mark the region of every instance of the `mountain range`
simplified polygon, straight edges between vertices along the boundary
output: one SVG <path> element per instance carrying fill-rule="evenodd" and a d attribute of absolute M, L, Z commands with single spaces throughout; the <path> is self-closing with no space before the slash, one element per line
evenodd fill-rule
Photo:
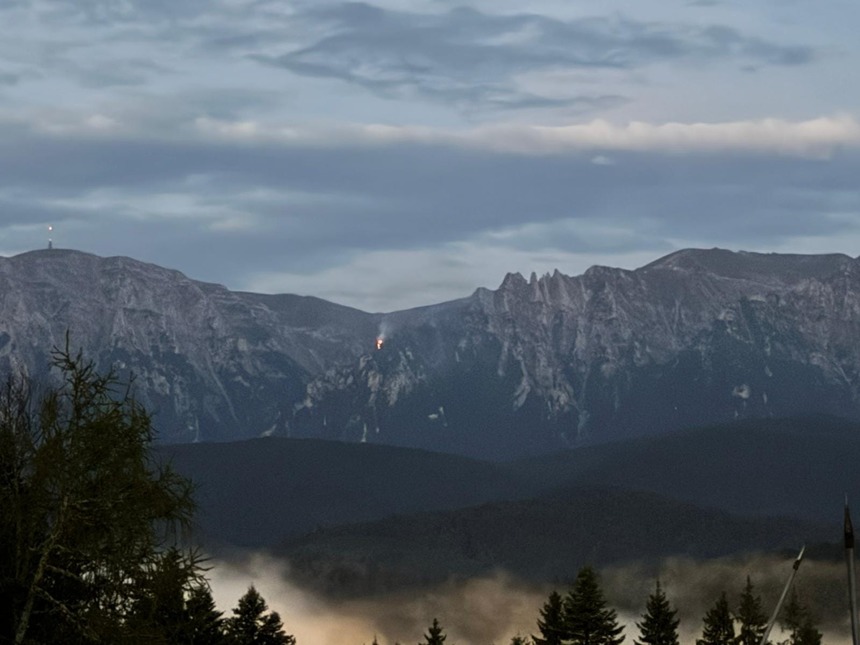
<path fill-rule="evenodd" d="M 196 484 L 198 535 L 209 544 L 261 548 L 342 525 L 383 521 L 394 515 L 403 516 L 562 496 L 577 490 L 638 491 L 659 498 L 742 517 L 791 517 L 803 522 L 829 526 L 838 538 L 844 495 L 860 500 L 857 465 L 860 461 L 860 434 L 857 423 L 828 417 L 801 417 L 777 420 L 748 420 L 566 450 L 556 453 L 501 462 L 391 446 L 274 437 L 242 441 L 161 445 L 158 452 Z M 642 509 L 640 520 L 647 521 L 649 512 Z"/>
<path fill-rule="evenodd" d="M 860 261 L 844 255 L 782 255 L 695 249 L 676 252 L 634 271 L 594 266 L 581 276 L 508 274 L 496 291 L 480 288 L 467 298 L 404 311 L 371 314 L 310 297 L 245 293 L 190 279 L 176 271 L 122 257 L 103 257 L 55 248 L 0 259 L 0 369 L 22 371 L 37 378 L 49 378 L 50 350 L 69 339 L 102 369 L 114 368 L 122 379 L 133 374 L 135 396 L 152 411 L 163 442 L 221 441 L 263 436 L 319 438 L 415 447 L 493 459 L 541 454 L 570 447 L 664 433 L 686 427 L 733 420 L 820 413 L 860 420 Z"/>
<path fill-rule="evenodd" d="M 854 500 L 860 498 L 856 464 L 860 458 L 858 424 L 828 417 L 804 417 L 782 420 L 749 420 L 591 446 L 505 462 L 489 462 L 455 455 L 391 446 L 274 437 L 235 442 L 161 445 L 159 453 L 195 483 L 199 507 L 195 534 L 211 554 L 233 553 L 234 548 L 264 550 L 288 562 L 292 580 L 327 595 L 356 596 L 442 582 L 451 576 L 468 577 L 500 570 L 537 582 L 571 579 L 582 565 L 654 564 L 668 557 L 709 558 L 746 553 L 777 552 L 789 561 L 804 542 L 815 560 L 841 561 L 841 540 L 844 493 Z"/>

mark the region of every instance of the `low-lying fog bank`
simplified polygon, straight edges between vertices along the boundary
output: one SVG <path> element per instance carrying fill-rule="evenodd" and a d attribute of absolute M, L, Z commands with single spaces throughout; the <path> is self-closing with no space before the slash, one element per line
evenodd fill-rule
<path fill-rule="evenodd" d="M 257 552 L 213 561 L 209 576 L 218 608 L 228 613 L 251 584 L 255 585 L 269 604 L 282 618 L 287 632 L 296 636 L 299 645 L 369 645 L 375 638 L 382 645 L 418 643 L 433 618 L 438 618 L 453 645 L 505 645 L 517 634 L 528 636 L 537 631 L 536 623 L 540 609 L 551 591 L 567 592 L 567 581 L 537 585 L 521 581 L 504 572 L 480 578 L 456 580 L 426 588 L 348 600 L 332 600 L 307 591 L 291 582 L 288 563 Z M 734 606 L 748 574 L 762 598 L 765 612 L 770 614 L 791 571 L 792 560 L 764 554 L 703 561 L 681 558 L 666 558 L 656 565 L 636 564 L 601 569 L 602 587 L 609 602 L 618 612 L 629 644 L 639 635 L 634 623 L 639 619 L 657 576 L 679 614 L 681 644 L 692 645 L 701 634 L 702 617 L 724 590 Z M 835 561 L 803 560 L 795 585 L 802 602 L 810 608 L 828 645 L 839 645 L 850 641 L 845 565 Z M 775 642 L 783 640 L 777 628 L 770 639 Z"/>

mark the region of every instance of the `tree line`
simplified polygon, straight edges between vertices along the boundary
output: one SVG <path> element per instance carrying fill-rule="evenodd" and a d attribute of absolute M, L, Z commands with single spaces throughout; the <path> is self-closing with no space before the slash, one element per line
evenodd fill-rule
<path fill-rule="evenodd" d="M 584 567 L 579 572 L 569 591 L 563 596 L 556 591 L 552 592 L 540 610 L 537 622 L 538 633 L 530 638 L 518 635 L 512 639 L 511 645 L 620 645 L 625 639 L 623 626 L 619 624 L 616 611 L 609 606 L 600 586 L 598 575 L 592 567 Z M 696 640 L 696 645 L 759 645 L 765 632 L 768 618 L 763 611 L 761 597 L 755 593 L 754 585 L 748 576 L 735 610 L 731 609 L 726 593 L 722 593 L 703 618 L 702 637 Z M 647 599 L 645 610 L 636 625 L 640 635 L 634 641 L 634 645 L 679 645 L 678 630 L 680 623 L 677 613 L 658 580 L 653 591 Z M 781 625 L 789 637 L 777 645 L 821 645 L 822 636 L 807 608 L 801 602 L 795 589 L 781 612 Z M 447 637 L 435 618 L 421 645 L 443 645 Z"/>
<path fill-rule="evenodd" d="M 53 352 L 53 366 L 61 375 L 61 386 L 39 388 L 24 376 L 10 376 L 0 391 L 0 645 L 124 643 L 222 645 L 295 645 L 295 637 L 286 633 L 281 620 L 252 585 L 227 617 L 217 610 L 205 574 L 205 562 L 189 543 L 188 534 L 194 510 L 193 485 L 166 464 L 154 460 L 150 449 L 154 436 L 150 415 L 133 397 L 130 386 L 121 386 L 113 372 L 99 374 L 92 363 L 69 351 L 68 339 L 65 349 Z M 625 638 L 615 610 L 607 605 L 595 570 L 584 567 L 565 596 L 553 591 L 539 612 L 536 636 L 514 638 L 511 645 L 620 645 Z M 749 577 L 734 612 L 724 592 L 704 617 L 702 635 L 696 645 L 759 645 L 767 620 Z M 658 582 L 637 625 L 640 634 L 634 645 L 678 645 L 678 616 Z M 790 637 L 784 645 L 821 645 L 821 633 L 795 593 L 784 608 L 783 625 Z M 435 617 L 420 645 L 442 645 L 448 637 Z"/>

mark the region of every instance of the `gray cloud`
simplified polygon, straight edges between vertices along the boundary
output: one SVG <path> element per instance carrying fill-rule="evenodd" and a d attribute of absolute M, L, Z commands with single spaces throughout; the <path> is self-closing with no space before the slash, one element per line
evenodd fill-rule
<path fill-rule="evenodd" d="M 100 88 L 105 88 L 113 86 L 125 86 L 146 85 L 152 76 L 170 74 L 171 70 L 165 67 L 146 60 L 127 59 L 119 61 L 94 61 L 86 65 L 74 64 L 66 62 L 63 66 L 71 73 L 75 74 L 83 87 Z"/>
<path fill-rule="evenodd" d="M 68 137 L 16 131 L 0 149 L 0 228 L 18 227 L 34 246 L 41 245 L 43 235 L 22 227 L 55 223 L 57 244 L 109 255 L 126 254 L 185 270 L 193 276 L 239 286 L 254 272 L 313 273 L 340 266 L 365 253 L 425 251 L 467 241 L 474 245 L 502 247 L 517 252 L 616 254 L 653 249 L 655 256 L 674 247 L 674 240 L 706 240 L 711 244 L 752 249 L 797 236 L 833 236 L 856 230 L 860 213 L 860 193 L 856 186 L 860 156 L 846 153 L 827 161 L 740 154 L 668 154 L 615 152 L 612 165 L 593 164 L 591 154 L 509 155 L 420 144 L 319 148 L 203 142 L 191 139 Z"/>
<path fill-rule="evenodd" d="M 0 71 L 0 85 L 14 85 L 18 83 L 21 79 L 21 75 L 16 73 L 4 72 Z"/>
<path fill-rule="evenodd" d="M 812 61 L 815 51 L 804 45 L 784 45 L 749 36 L 731 27 L 648 23 L 617 17 L 594 17 L 566 21 L 536 14 L 490 15 L 464 6 L 439 14 L 394 11 L 363 3 L 349 3 L 308 9 L 295 18 L 310 33 L 322 34 L 314 43 L 279 55 L 259 54 L 254 59 L 282 67 L 301 75 L 338 79 L 361 86 L 383 95 L 400 96 L 413 94 L 445 102 L 457 99 L 491 107 L 513 107 L 581 102 L 622 101 L 622 97 L 591 96 L 578 87 L 572 96 L 562 99 L 525 93 L 515 85 L 517 74 L 565 68 L 631 70 L 653 62 L 683 60 L 704 62 L 716 59 L 736 59 L 739 64 L 801 65 Z"/>
<path fill-rule="evenodd" d="M 22 8 L 38 12 L 41 18 L 49 22 L 68 24 L 68 22 L 91 25 L 109 25 L 132 22 L 145 19 L 173 20 L 194 17 L 212 8 L 213 3 L 205 0 L 184 0 L 177 2 L 166 0 L 129 0 L 125 2 L 116 2 L 112 0 L 77 0 L 71 3 L 60 0 L 42 0 L 37 8 L 28 0 L 6 1 L 6 9 Z"/>
<path fill-rule="evenodd" d="M 17 26 L 0 44 L 0 237 L 5 254 L 45 244 L 47 223 L 54 223 L 56 245 L 141 258 L 236 287 L 262 283 L 273 290 L 292 290 L 291 277 L 316 295 L 344 294 L 354 305 L 393 309 L 405 298 L 462 296 L 479 284 L 493 287 L 507 270 L 582 270 L 568 262 L 638 262 L 689 243 L 760 249 L 802 238 L 839 242 L 859 230 L 857 124 L 841 107 L 855 105 L 856 88 L 842 82 L 851 60 L 798 43 L 827 44 L 853 52 L 853 34 L 822 37 L 835 21 L 816 10 L 823 31 L 795 29 L 777 37 L 771 23 L 774 8 L 688 9 L 675 15 L 655 0 L 628 13 L 589 3 L 596 15 L 586 19 L 561 2 L 537 3 L 524 12 L 513 3 L 471 2 L 472 8 L 446 3 L 379 0 L 379 5 L 312 0 L 135 0 L 119 3 L 102 0 L 9 0 L 0 4 L 2 19 Z"/>
<path fill-rule="evenodd" d="M 45 0 L 36 6 L 26 2 L 4 4 L 4 10 L 19 13 L 15 20 L 33 29 L 11 37 L 0 54 L 42 74 L 45 84 L 74 81 L 80 90 L 117 90 L 105 97 L 92 93 L 89 100 L 103 100 L 134 89 L 177 88 L 180 78 L 195 78 L 200 71 L 223 66 L 230 71 L 223 78 L 207 77 L 202 85 L 232 87 L 254 84 L 278 89 L 300 87 L 304 78 L 341 80 L 385 99 L 432 102 L 479 121 L 483 113 L 516 110 L 550 110 L 568 117 L 628 106 L 647 79 L 631 75 L 654 63 L 730 64 L 737 69 L 759 70 L 762 66 L 798 66 L 816 59 L 813 47 L 772 42 L 731 26 L 638 21 L 621 15 L 566 19 L 533 13 L 497 14 L 462 6 L 439 13 L 384 8 L 365 3 L 272 3 L 264 0 L 167 2 L 87 0 L 73 3 Z M 295 77 L 277 76 L 277 69 L 289 69 Z"/>
<path fill-rule="evenodd" d="M 700 41 L 698 54 L 706 55 L 738 55 L 740 58 L 767 64 L 792 66 L 806 64 L 813 61 L 815 52 L 812 48 L 800 45 L 781 45 L 758 38 L 748 37 L 732 28 L 724 26 L 709 26 L 701 30 L 698 34 Z"/>

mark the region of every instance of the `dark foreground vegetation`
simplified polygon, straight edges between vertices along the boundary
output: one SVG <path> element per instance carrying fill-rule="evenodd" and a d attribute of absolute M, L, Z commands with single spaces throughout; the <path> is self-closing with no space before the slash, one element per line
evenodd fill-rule
<path fill-rule="evenodd" d="M 266 604 L 253 587 L 240 600 L 232 616 L 223 620 L 215 608 L 199 556 L 183 540 L 194 510 L 191 482 L 151 458 L 152 428 L 149 415 L 111 375 L 96 374 L 92 364 L 66 350 L 54 352 L 54 366 L 63 373 L 61 387 L 40 389 L 23 377 L 8 378 L 0 396 L 0 644 L 174 643 L 277 644 L 293 642 L 283 631 L 278 615 L 267 611 Z"/>
<path fill-rule="evenodd" d="M 54 365 L 64 376 L 61 387 L 39 389 L 25 378 L 9 378 L 0 396 L 0 643 L 28 644 L 51 643 L 75 644 L 122 643 L 244 645 L 291 645 L 296 639 L 286 633 L 281 620 L 252 585 L 227 617 L 216 609 L 206 577 L 205 563 L 190 545 L 187 534 L 194 511 L 191 482 L 153 456 L 151 417 L 111 375 L 100 375 L 79 355 L 72 355 L 68 349 L 54 352 Z M 625 638 L 615 610 L 608 606 L 593 568 L 583 567 L 565 597 L 554 591 L 537 614 L 535 635 L 514 637 L 511 645 L 619 645 Z M 733 611 L 724 592 L 704 617 L 700 645 L 758 645 L 767 620 L 749 577 Z M 637 645 L 678 645 L 678 614 L 657 582 L 639 622 Z M 781 617 L 791 645 L 820 645 L 821 636 L 812 617 L 794 594 Z M 422 641 L 429 645 L 441 645 L 447 638 L 443 626 L 434 618 Z"/>

